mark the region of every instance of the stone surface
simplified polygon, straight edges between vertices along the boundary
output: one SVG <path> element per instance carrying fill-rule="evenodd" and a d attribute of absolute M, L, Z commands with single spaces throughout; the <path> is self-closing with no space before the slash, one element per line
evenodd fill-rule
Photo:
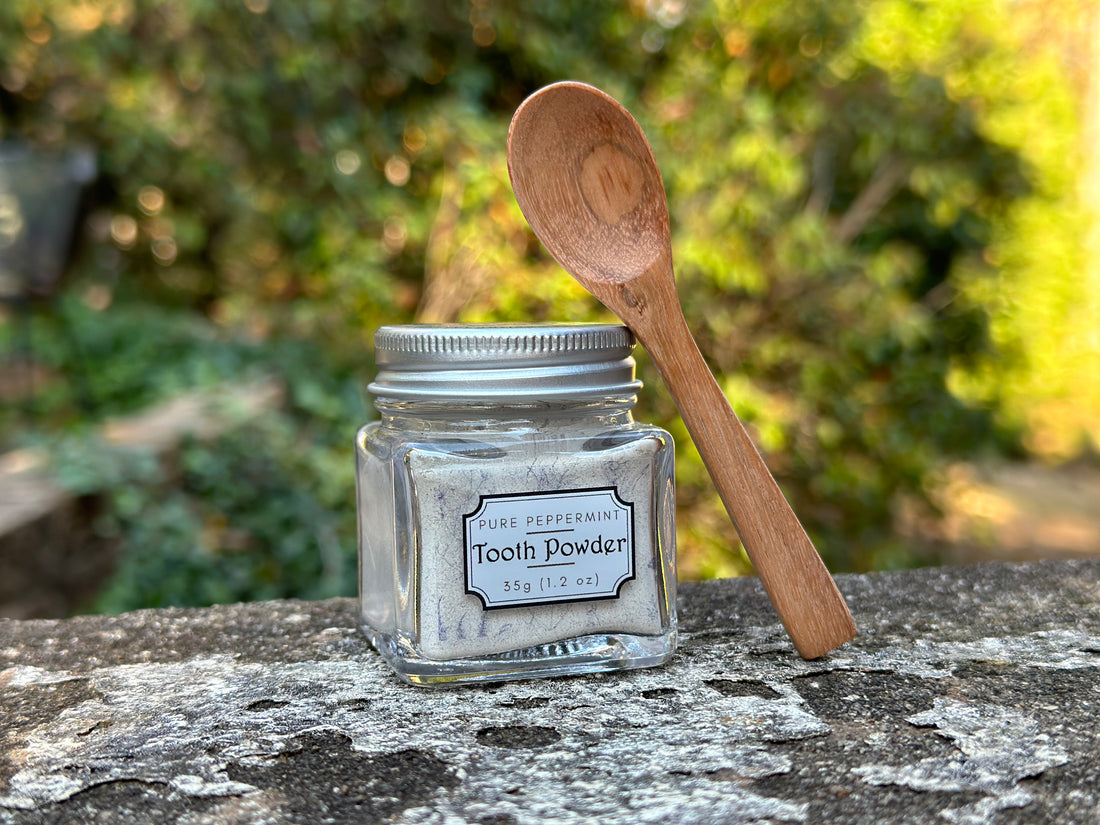
<path fill-rule="evenodd" d="M 405 686 L 392 676 L 355 629 L 353 601 L 276 602 L 47 621 L 0 621 L 0 823 L 365 823 L 717 823 L 1086 823 L 1100 820 L 1100 561 L 1073 561 L 838 577 L 862 635 L 819 662 L 798 659 L 755 579 L 682 586 L 682 644 L 672 664 L 660 669 L 437 691 Z"/>

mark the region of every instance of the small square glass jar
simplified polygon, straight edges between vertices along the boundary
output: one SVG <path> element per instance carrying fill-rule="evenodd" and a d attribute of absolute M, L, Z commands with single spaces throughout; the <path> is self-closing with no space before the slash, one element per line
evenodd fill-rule
<path fill-rule="evenodd" d="M 519 679 L 654 666 L 668 661 L 676 645 L 674 487 L 674 445 L 667 431 L 632 420 L 632 411 L 641 383 L 635 378 L 634 337 L 623 325 L 414 325 L 383 327 L 375 334 L 377 377 L 369 387 L 381 419 L 359 429 L 356 441 L 361 626 L 384 659 L 405 681 L 422 685 Z"/>

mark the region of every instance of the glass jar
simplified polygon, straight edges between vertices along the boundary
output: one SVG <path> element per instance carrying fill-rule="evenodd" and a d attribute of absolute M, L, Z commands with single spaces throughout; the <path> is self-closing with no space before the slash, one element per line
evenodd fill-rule
<path fill-rule="evenodd" d="M 381 419 L 358 430 L 356 444 L 361 624 L 376 649 L 402 678 L 417 685 L 504 680 L 654 666 L 670 658 L 676 643 L 673 440 L 663 429 L 633 421 L 631 411 L 642 383 L 635 379 L 634 336 L 623 325 L 415 325 L 382 327 L 375 336 L 378 375 L 369 387 Z"/>

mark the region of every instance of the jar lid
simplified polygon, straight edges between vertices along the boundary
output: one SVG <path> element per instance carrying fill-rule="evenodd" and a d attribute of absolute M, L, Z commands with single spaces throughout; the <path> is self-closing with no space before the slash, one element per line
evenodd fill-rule
<path fill-rule="evenodd" d="M 375 334 L 375 351 L 378 374 L 368 388 L 372 395 L 398 399 L 470 400 L 474 399 L 532 401 L 542 398 L 562 399 L 595 397 L 601 395 L 635 395 L 642 385 L 635 377 L 635 362 L 631 354 L 636 341 L 629 329 L 621 325 L 567 324 L 384 325 Z"/>

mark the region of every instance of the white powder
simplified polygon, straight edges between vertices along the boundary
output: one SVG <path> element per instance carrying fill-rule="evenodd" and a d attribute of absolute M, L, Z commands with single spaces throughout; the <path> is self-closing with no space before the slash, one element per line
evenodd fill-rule
<path fill-rule="evenodd" d="M 609 449 L 590 452 L 562 452 L 563 443 L 537 440 L 508 446 L 506 455 L 484 458 L 414 448 L 406 455 L 420 526 L 417 613 L 419 647 L 424 656 L 440 659 L 476 657 L 547 644 L 587 634 L 617 632 L 654 636 L 668 631 L 662 569 L 654 551 L 654 462 L 660 443 L 654 438 L 643 438 Z M 633 505 L 634 578 L 621 585 L 616 598 L 486 609 L 480 596 L 466 592 L 466 561 L 464 516 L 476 512 L 483 496 L 495 496 L 612 487 L 622 501 Z"/>

